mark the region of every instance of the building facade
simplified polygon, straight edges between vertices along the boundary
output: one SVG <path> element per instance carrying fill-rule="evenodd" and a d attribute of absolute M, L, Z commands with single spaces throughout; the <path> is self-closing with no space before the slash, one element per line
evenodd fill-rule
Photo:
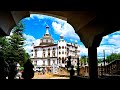
<path fill-rule="evenodd" d="M 37 46 L 35 46 L 33 42 L 32 47 L 32 51 L 31 49 L 32 53 L 31 58 L 32 62 L 35 67 L 52 67 L 53 63 L 55 66 L 55 64 L 62 67 L 65 67 L 66 61 L 68 58 L 66 57 L 71 56 L 71 60 L 73 65 L 77 65 L 77 58 L 80 58 L 80 48 L 77 43 L 73 44 L 74 43 L 67 43 L 64 39 L 63 35 L 60 35 L 60 40 L 57 41 L 57 44 L 54 44 L 54 40 L 51 35 L 50 35 L 48 30 L 49 28 L 50 27 L 46 26 L 46 32 L 40 40 L 40 44 Z"/>

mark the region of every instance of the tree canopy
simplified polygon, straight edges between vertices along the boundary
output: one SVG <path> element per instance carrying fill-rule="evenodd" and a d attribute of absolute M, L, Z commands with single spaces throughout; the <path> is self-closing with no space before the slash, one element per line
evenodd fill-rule
<path fill-rule="evenodd" d="M 24 41 L 25 39 L 23 35 L 24 25 L 21 23 L 20 22 L 17 26 L 12 29 L 12 34 L 8 37 L 1 37 L 0 40 L 0 44 L 2 48 L 1 47 L 1 52 L 2 52 L 4 56 L 4 60 L 8 61 L 12 59 L 13 60 L 16 62 L 20 63 L 22 65 L 26 62 L 29 57 L 29 54 L 27 53 L 26 52 L 23 46 L 24 46 Z"/>
<path fill-rule="evenodd" d="M 120 53 L 116 54 L 118 53 L 112 53 L 112 54 L 106 57 L 106 61 L 110 62 L 116 60 L 116 59 L 120 59 Z"/>

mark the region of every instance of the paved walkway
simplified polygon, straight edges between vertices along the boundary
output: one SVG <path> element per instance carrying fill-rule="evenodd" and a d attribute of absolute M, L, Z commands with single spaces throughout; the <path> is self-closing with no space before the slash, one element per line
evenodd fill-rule
<path fill-rule="evenodd" d="M 69 77 L 51 77 L 53 78 L 49 78 L 52 79 L 69 79 Z"/>
<path fill-rule="evenodd" d="M 47 74 L 41 75 L 37 72 L 34 74 L 34 78 L 32 79 L 69 79 L 69 77 L 56 77 L 55 75 L 55 77 L 51 74 L 45 73 Z"/>
<path fill-rule="evenodd" d="M 37 71 L 34 75 L 34 78 L 32 79 L 48 79 L 54 76 L 50 75 L 52 74 L 45 73 L 44 75 L 40 75 Z"/>

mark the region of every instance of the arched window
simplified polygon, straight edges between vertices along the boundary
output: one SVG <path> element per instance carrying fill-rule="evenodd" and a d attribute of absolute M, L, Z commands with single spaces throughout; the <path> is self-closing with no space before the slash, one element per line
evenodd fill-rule
<path fill-rule="evenodd" d="M 59 57 L 59 60 L 61 60 L 61 57 Z"/>
<path fill-rule="evenodd" d="M 53 60 L 53 64 L 55 64 L 55 60 Z"/>
<path fill-rule="evenodd" d="M 45 66 L 45 61 L 43 61 L 43 66 Z"/>
<path fill-rule="evenodd" d="M 48 51 L 50 51 L 50 48 L 48 48 Z"/>
<path fill-rule="evenodd" d="M 61 53 L 64 54 L 64 51 Z"/>
<path fill-rule="evenodd" d="M 64 46 L 62 46 L 62 49 L 64 49 Z"/>
<path fill-rule="evenodd" d="M 35 57 L 37 57 L 37 49 L 35 49 Z"/>
<path fill-rule="evenodd" d="M 52 49 L 55 50 L 55 48 Z"/>
<path fill-rule="evenodd" d="M 48 43 L 48 40 L 46 40 L 46 43 Z"/>
<path fill-rule="evenodd" d="M 48 59 L 48 66 L 50 66 L 50 59 Z"/>
<path fill-rule="evenodd" d="M 50 57 L 50 48 L 48 48 L 48 57 Z"/>
<path fill-rule="evenodd" d="M 62 63 L 64 63 L 64 60 L 62 60 Z"/>
<path fill-rule="evenodd" d="M 45 49 L 43 49 L 43 57 L 45 57 Z"/>
<path fill-rule="evenodd" d="M 59 49 L 61 49 L 61 46 L 59 46 Z"/>
<path fill-rule="evenodd" d="M 54 47 L 52 52 L 54 57 L 55 55 L 55 48 Z"/>
<path fill-rule="evenodd" d="M 58 53 L 61 54 L 61 52 Z"/>

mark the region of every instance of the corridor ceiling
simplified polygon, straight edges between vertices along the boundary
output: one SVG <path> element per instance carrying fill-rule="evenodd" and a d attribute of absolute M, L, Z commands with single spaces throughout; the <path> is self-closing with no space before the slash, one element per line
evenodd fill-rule
<path fill-rule="evenodd" d="M 96 3 L 91 2 L 93 1 L 86 2 L 82 2 L 85 0 L 81 1 L 77 0 L 72 1 L 70 0 L 68 1 L 72 3 L 69 3 L 57 1 L 56 4 L 52 2 L 44 0 L 45 1 L 40 0 L 39 2 L 35 0 L 33 3 L 31 1 L 22 3 L 22 0 L 19 5 L 14 4 L 14 6 L 11 6 L 7 9 L 10 11 L 0 11 L 0 36 L 2 36 L 9 35 L 12 28 L 22 19 L 26 17 L 29 17 L 32 13 L 49 15 L 52 16 L 65 20 L 70 24 L 71 24 L 80 38 L 81 42 L 82 41 L 86 48 L 93 47 L 91 46 L 99 47 L 99 45 L 102 39 L 102 37 L 109 34 L 119 30 L 120 26 L 120 15 L 118 11 L 120 9 L 116 6 L 111 8 L 111 5 L 107 4 L 107 7 L 106 4 Z M 23 9 L 24 8 L 26 9 L 23 11 L 16 11 L 16 9 L 21 10 Z M 27 4 L 28 6 L 25 5 Z M 28 3 L 30 2 L 30 4 Z M 49 9 L 51 10 L 48 10 Z M 61 10 L 62 9 L 64 10 Z"/>

